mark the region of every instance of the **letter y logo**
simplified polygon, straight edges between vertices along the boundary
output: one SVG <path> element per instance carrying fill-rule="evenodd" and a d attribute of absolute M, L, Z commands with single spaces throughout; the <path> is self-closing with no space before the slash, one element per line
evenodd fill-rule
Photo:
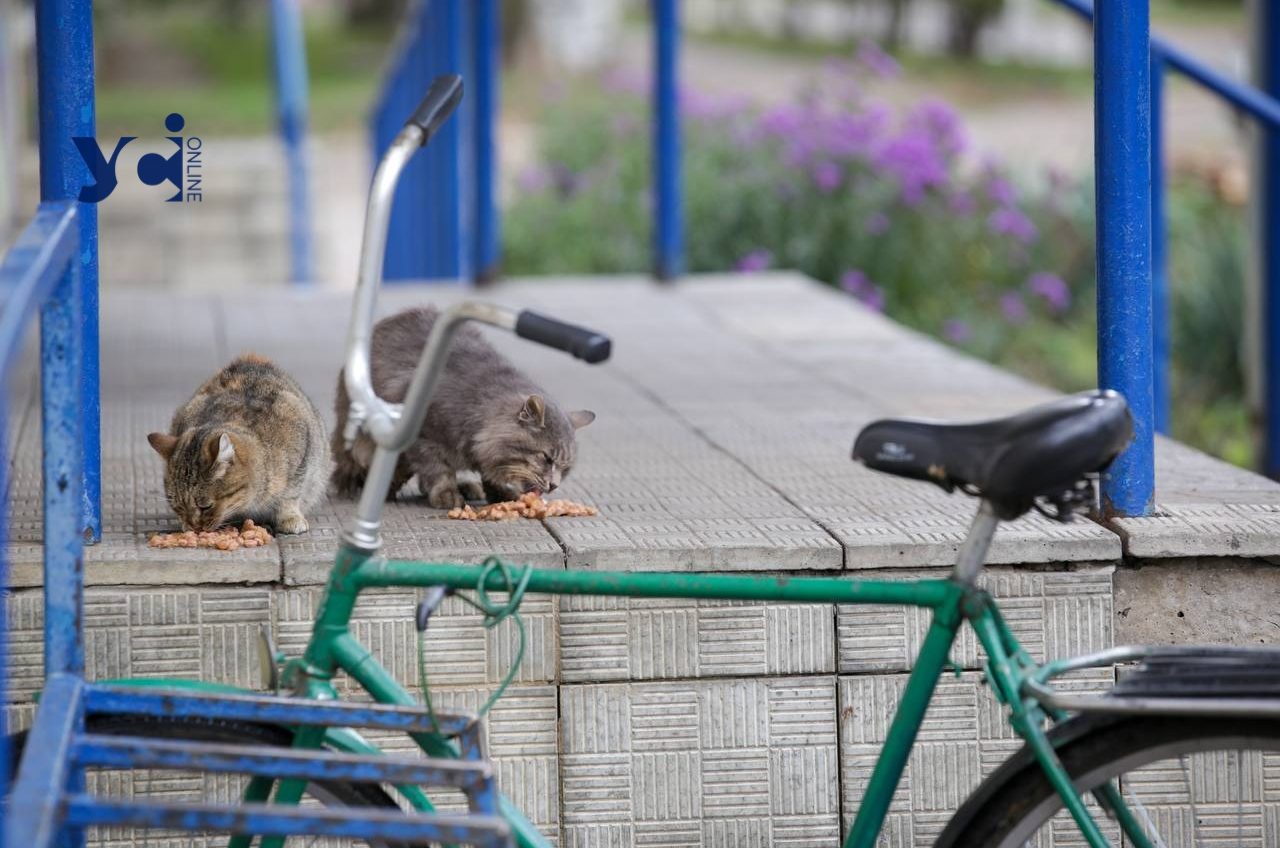
<path fill-rule="evenodd" d="M 122 148 L 137 137 L 121 137 L 108 161 L 104 156 L 95 139 L 91 137 L 73 137 L 73 142 L 87 166 L 94 181 L 93 185 L 86 186 L 81 189 L 78 198 L 81 202 L 97 203 L 109 196 L 117 185 L 116 170 L 117 159 Z"/>

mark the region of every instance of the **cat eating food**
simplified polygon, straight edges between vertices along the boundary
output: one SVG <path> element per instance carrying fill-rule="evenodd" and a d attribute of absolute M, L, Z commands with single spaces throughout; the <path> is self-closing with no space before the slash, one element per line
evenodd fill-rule
<path fill-rule="evenodd" d="M 413 475 L 431 507 L 442 509 L 462 508 L 467 500 L 509 501 L 530 492 L 544 494 L 557 489 L 576 461 L 576 431 L 594 421 L 595 413 L 585 410 L 563 411 L 536 385 L 488 343 L 474 327 L 463 326 L 454 337 L 419 436 L 400 457 L 388 496 L 393 497 Z M 378 396 L 391 403 L 403 402 L 426 340 L 439 313 L 434 307 L 408 309 L 381 321 L 374 327 L 371 348 L 372 383 Z M 335 407 L 337 418 L 332 447 L 336 462 L 332 481 L 340 494 L 354 496 L 363 485 L 376 446 L 363 431 L 349 450 L 342 441 L 349 408 L 343 373 L 339 374 Z M 478 472 L 481 482 L 458 480 L 462 472 Z"/>
<path fill-rule="evenodd" d="M 186 531 L 204 532 L 245 519 L 273 526 L 278 533 L 297 534 L 309 529 L 304 512 L 322 496 L 330 461 L 325 427 L 313 403 L 293 378 L 267 359 L 251 354 L 236 359 L 207 381 L 175 413 L 168 433 L 150 433 L 147 441 L 165 461 L 164 483 L 166 498 Z"/>

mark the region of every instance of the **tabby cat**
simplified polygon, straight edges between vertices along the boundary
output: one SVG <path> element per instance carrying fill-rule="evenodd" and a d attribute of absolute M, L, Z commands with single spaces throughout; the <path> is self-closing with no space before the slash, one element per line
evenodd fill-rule
<path fill-rule="evenodd" d="M 249 518 L 287 534 L 302 533 L 309 528 L 304 512 L 322 496 L 330 463 L 327 435 L 318 411 L 294 379 L 269 360 L 251 353 L 236 359 L 202 385 L 189 400 L 175 412 L 168 434 L 152 433 L 146 438 L 165 461 L 164 487 L 169 504 L 187 530 L 208 530 Z"/>
<path fill-rule="evenodd" d="M 571 470 L 576 458 L 576 430 L 590 424 L 596 416 L 588 410 L 562 411 L 544 392 L 488 343 L 475 327 L 465 326 L 455 334 L 419 436 L 401 456 L 388 497 L 392 497 L 416 474 L 419 489 L 432 507 L 448 509 L 462 506 L 466 500 L 505 501 L 531 491 L 546 493 L 556 489 Z M 374 328 L 371 347 L 371 368 L 374 391 L 385 401 L 403 402 L 415 367 L 439 312 L 433 307 L 409 309 L 380 321 Z M 333 435 L 333 450 L 336 460 L 333 481 L 340 494 L 353 495 L 363 486 L 375 445 L 363 432 L 350 451 L 345 448 L 342 437 L 350 402 L 340 372 L 335 405 L 338 423 Z M 481 481 L 459 480 L 459 473 L 477 472 Z"/>

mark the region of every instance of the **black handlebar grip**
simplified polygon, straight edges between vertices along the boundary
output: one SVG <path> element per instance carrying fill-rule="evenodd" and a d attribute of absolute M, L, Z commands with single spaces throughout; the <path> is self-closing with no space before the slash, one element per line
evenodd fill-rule
<path fill-rule="evenodd" d="M 434 79 L 427 94 L 406 123 L 418 126 L 424 134 L 421 142 L 424 146 L 449 117 L 463 97 L 463 79 L 457 75 L 442 75 Z"/>
<path fill-rule="evenodd" d="M 591 330 L 562 322 L 524 309 L 518 314 L 515 326 L 516 335 L 566 352 L 591 364 L 607 361 L 611 353 L 611 341 L 608 337 Z"/>

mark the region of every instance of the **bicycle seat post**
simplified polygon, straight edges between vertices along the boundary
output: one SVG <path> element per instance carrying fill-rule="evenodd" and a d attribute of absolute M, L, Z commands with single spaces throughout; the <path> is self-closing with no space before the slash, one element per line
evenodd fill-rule
<path fill-rule="evenodd" d="M 953 579 L 966 585 L 974 584 L 986 560 L 987 552 L 1000 520 L 992 504 L 983 498 L 968 532 L 961 545 L 953 572 Z"/>

